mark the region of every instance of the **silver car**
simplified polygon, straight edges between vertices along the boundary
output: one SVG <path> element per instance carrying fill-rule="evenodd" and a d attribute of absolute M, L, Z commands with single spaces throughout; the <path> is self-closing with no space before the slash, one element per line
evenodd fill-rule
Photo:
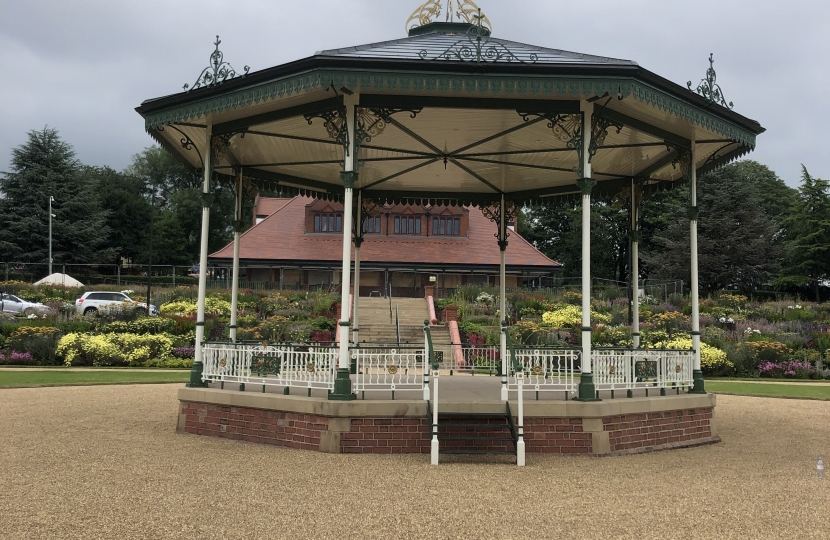
<path fill-rule="evenodd" d="M 37 303 L 29 302 L 11 294 L 5 293 L 0 293 L 0 311 L 8 313 L 23 313 L 27 315 L 43 313 L 47 312 L 49 310 L 48 306 L 41 303 Z"/>
<path fill-rule="evenodd" d="M 146 310 L 146 303 L 139 303 L 135 302 L 126 294 L 122 292 L 87 292 L 75 301 L 76 313 L 88 316 L 96 315 L 100 309 L 112 306 L 119 304 L 128 303 L 134 304 L 139 309 Z M 151 315 L 158 315 L 159 313 L 156 306 L 150 305 L 150 311 Z"/>

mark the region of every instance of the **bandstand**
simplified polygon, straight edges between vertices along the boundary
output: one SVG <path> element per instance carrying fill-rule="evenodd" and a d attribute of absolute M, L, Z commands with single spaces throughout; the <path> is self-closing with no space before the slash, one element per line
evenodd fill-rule
<path fill-rule="evenodd" d="M 218 36 L 208 68 L 181 93 L 146 101 L 138 109 L 152 138 L 204 176 L 196 356 L 190 383 L 180 391 L 180 431 L 329 452 L 430 452 L 434 464 L 442 453 L 511 452 L 523 466 L 526 453 L 569 453 L 600 456 L 703 444 L 719 440 L 714 422 L 714 396 L 706 394 L 700 364 L 697 270 L 697 177 L 751 152 L 763 127 L 733 111 L 716 82 L 712 61 L 700 85 L 679 86 L 629 61 L 523 44 L 492 37 L 490 22 L 471 1 L 431 0 L 416 10 L 407 22 L 408 37 L 392 41 L 319 52 L 311 57 L 260 71 L 236 71 L 221 55 Z M 423 346 L 360 342 L 358 313 L 360 269 L 363 218 L 387 203 L 466 205 L 479 208 L 493 221 L 494 248 L 501 252 L 501 345 L 474 354 L 495 360 L 496 378 L 459 375 L 470 353 L 460 346 L 438 359 L 432 346 L 429 321 L 425 321 Z M 237 277 L 242 199 L 258 188 L 343 202 L 340 340 L 336 348 L 298 343 L 245 343 L 236 341 L 237 278 L 233 284 L 230 342 L 204 343 L 205 299 L 211 180 L 214 174 L 235 186 L 237 204 L 234 273 Z M 680 184 L 689 184 L 692 323 L 692 350 L 649 350 L 639 347 L 637 294 L 634 298 L 633 349 L 595 349 L 591 343 L 590 211 L 593 194 L 621 194 L 631 200 L 632 271 L 637 276 L 638 206 L 642 196 Z M 564 196 L 582 201 L 582 340 L 580 349 L 527 347 L 511 341 L 507 330 L 504 273 L 511 215 L 524 205 L 540 205 Z"/>

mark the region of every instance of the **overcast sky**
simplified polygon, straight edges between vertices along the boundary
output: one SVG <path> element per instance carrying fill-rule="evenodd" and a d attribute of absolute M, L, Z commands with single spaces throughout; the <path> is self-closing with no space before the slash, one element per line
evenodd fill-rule
<path fill-rule="evenodd" d="M 48 126 L 56 128 L 85 164 L 125 168 L 133 155 L 153 143 L 134 108 L 146 99 L 178 92 L 184 83 L 192 83 L 208 63 L 216 33 L 220 35 L 225 59 L 240 71 L 246 63 L 255 71 L 312 55 L 316 51 L 405 37 L 404 21 L 423 0 L 138 0 L 0 0 L 0 171 L 9 169 L 11 150 L 25 142 L 26 132 Z M 737 112 L 759 121 L 766 129 L 750 157 L 769 166 L 792 187 L 799 184 L 802 162 L 814 176 L 830 178 L 830 156 L 824 131 L 830 119 L 830 101 L 821 98 L 830 84 L 827 54 L 830 31 L 830 2 L 826 0 L 645 0 L 578 2 L 559 0 L 477 0 L 494 27 L 494 36 L 542 46 L 633 60 L 649 70 L 683 85 L 691 79 L 696 87 L 708 67 L 708 53 L 714 53 L 718 81 Z"/>

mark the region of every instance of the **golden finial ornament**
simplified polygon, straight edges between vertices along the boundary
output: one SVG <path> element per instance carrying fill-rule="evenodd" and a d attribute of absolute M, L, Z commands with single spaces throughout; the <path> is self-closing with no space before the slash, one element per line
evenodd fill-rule
<path fill-rule="evenodd" d="M 437 21 L 441 14 L 445 14 L 445 22 L 464 22 L 472 24 L 477 24 L 476 18 L 479 14 L 480 10 L 476 3 L 471 0 L 428 0 L 414 11 L 407 20 L 405 25 L 407 32 L 412 29 Z M 487 17 L 483 17 L 480 25 L 492 31 L 491 23 Z"/>

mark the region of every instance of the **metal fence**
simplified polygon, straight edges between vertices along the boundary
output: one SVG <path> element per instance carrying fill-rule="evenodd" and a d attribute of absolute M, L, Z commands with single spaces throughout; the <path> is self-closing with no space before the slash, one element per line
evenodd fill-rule
<path fill-rule="evenodd" d="M 367 392 L 376 391 L 391 391 L 394 400 L 394 391 L 418 391 L 422 393 L 428 376 L 426 371 L 429 367 L 425 361 L 425 347 L 397 347 L 393 348 L 377 347 L 358 347 L 351 349 L 351 356 L 355 369 L 355 389 L 363 395 Z"/>
<path fill-rule="evenodd" d="M 667 389 L 671 388 L 679 390 L 693 386 L 693 367 L 695 355 L 693 350 L 653 349 L 596 349 L 592 352 L 594 384 L 597 390 L 626 391 L 637 389 L 660 389 L 662 394 Z"/>

